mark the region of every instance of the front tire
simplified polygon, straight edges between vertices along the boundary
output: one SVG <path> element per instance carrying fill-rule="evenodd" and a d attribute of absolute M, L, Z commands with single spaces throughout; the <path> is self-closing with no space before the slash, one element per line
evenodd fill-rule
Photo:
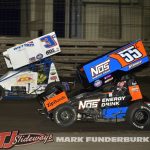
<path fill-rule="evenodd" d="M 145 104 L 142 102 L 137 102 L 133 104 L 129 107 L 129 108 L 127 112 L 126 119 L 126 120 L 129 124 L 130 125 L 133 127 L 135 127 L 139 129 L 143 129 L 148 128 L 150 127 L 150 107 L 149 107 Z"/>
<path fill-rule="evenodd" d="M 71 125 L 76 121 L 77 115 L 75 108 L 71 107 L 73 106 L 67 105 L 63 105 L 59 107 L 54 111 L 54 115 L 53 116 L 56 123 L 58 125 L 62 127 L 67 127 Z"/>

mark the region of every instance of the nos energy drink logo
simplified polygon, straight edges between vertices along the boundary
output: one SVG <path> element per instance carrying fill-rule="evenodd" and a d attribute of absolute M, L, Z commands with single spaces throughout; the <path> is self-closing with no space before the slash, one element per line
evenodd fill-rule
<path fill-rule="evenodd" d="M 95 78 L 102 75 L 103 74 L 107 73 L 109 70 L 110 72 L 109 65 L 110 60 L 108 60 L 104 62 L 99 64 L 96 66 L 92 68 L 91 67 L 91 72 L 92 78 Z"/>
<path fill-rule="evenodd" d="M 107 57 L 107 59 L 100 59 L 102 58 L 98 59 L 88 64 L 83 67 L 87 77 L 89 81 L 89 83 L 90 83 L 96 80 L 97 79 L 98 79 L 103 76 L 107 74 L 106 73 L 110 72 L 110 61 Z"/>

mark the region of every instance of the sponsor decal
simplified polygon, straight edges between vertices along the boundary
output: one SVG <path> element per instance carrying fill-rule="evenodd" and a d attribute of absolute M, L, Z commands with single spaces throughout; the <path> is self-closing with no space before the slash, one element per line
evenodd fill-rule
<path fill-rule="evenodd" d="M 100 87 L 102 85 L 102 81 L 100 80 L 96 80 L 94 83 L 94 87 Z"/>
<path fill-rule="evenodd" d="M 140 61 L 134 63 L 130 65 L 129 64 L 129 69 L 135 68 L 136 67 L 140 65 L 141 63 L 142 65 L 142 63 L 141 59 Z"/>
<path fill-rule="evenodd" d="M 125 100 L 125 96 L 119 96 L 121 97 L 116 97 L 106 98 L 102 98 L 101 101 L 101 107 L 114 106 L 119 106 L 119 102 Z"/>
<path fill-rule="evenodd" d="M 47 77 L 45 74 L 46 73 L 38 73 L 38 79 L 37 83 L 40 84 L 42 84 L 46 81 Z"/>
<path fill-rule="evenodd" d="M 36 57 L 36 59 L 40 60 L 41 59 L 43 58 L 43 54 L 39 53 Z"/>
<path fill-rule="evenodd" d="M 19 131 L 13 131 L 11 132 L 4 132 L 0 133 L 0 149 L 9 149 L 15 146 L 27 145 L 42 142 L 45 144 L 49 142 L 53 142 L 54 141 L 53 139 L 53 135 L 51 134 L 34 133 L 21 133 L 20 135 Z"/>
<path fill-rule="evenodd" d="M 48 50 L 46 51 L 46 55 L 49 55 L 55 52 L 55 50 L 53 49 Z"/>
<path fill-rule="evenodd" d="M 17 83 L 20 84 L 30 83 L 34 82 L 33 76 L 28 74 L 23 74 L 25 75 L 22 75 L 18 77 L 17 78 Z"/>
<path fill-rule="evenodd" d="M 54 72 L 49 73 L 52 75 L 55 75 L 56 73 L 54 69 Z"/>
<path fill-rule="evenodd" d="M 31 47 L 35 46 L 33 41 L 29 41 L 25 43 L 24 46 L 27 47 Z"/>
<path fill-rule="evenodd" d="M 56 51 L 60 51 L 60 48 L 58 47 L 57 46 Z"/>
<path fill-rule="evenodd" d="M 25 49 L 25 47 L 23 43 L 22 45 L 16 46 L 14 48 L 15 51 L 17 51 Z"/>
<path fill-rule="evenodd" d="M 57 76 L 52 76 L 51 75 L 50 80 L 56 81 L 54 80 L 57 80 Z"/>
<path fill-rule="evenodd" d="M 104 81 L 105 79 L 104 83 L 107 83 L 113 80 L 113 78 L 111 74 L 110 74 L 104 77 Z"/>
<path fill-rule="evenodd" d="M 27 47 L 33 47 L 34 46 L 34 42 L 33 41 L 29 41 L 25 43 L 18 46 L 16 46 L 15 45 L 14 50 L 19 50 L 17 51 L 25 49 Z"/>
<path fill-rule="evenodd" d="M 111 73 L 110 75 L 105 76 L 104 79 L 106 80 L 112 77 Z"/>
<path fill-rule="evenodd" d="M 100 99 L 93 99 L 95 100 L 91 100 L 79 101 L 79 105 L 78 109 L 92 108 L 97 108 L 98 106 L 98 102 L 99 104 Z"/>
<path fill-rule="evenodd" d="M 36 61 L 36 58 L 34 57 L 30 58 L 29 59 L 29 63 L 32 63 Z"/>
<path fill-rule="evenodd" d="M 109 67 L 110 60 L 109 59 L 107 60 L 106 61 L 99 64 L 95 66 L 90 69 L 93 80 L 95 78 L 97 78 L 97 77 L 109 72 L 110 70 L 110 65 Z"/>
<path fill-rule="evenodd" d="M 64 103 L 69 101 L 67 96 L 65 92 L 61 92 L 61 93 L 51 98 L 46 100 L 44 103 L 45 107 L 46 107 L 47 111 L 49 111 Z"/>
<path fill-rule="evenodd" d="M 104 83 L 107 83 L 113 80 L 113 77 L 110 78 L 104 81 Z"/>

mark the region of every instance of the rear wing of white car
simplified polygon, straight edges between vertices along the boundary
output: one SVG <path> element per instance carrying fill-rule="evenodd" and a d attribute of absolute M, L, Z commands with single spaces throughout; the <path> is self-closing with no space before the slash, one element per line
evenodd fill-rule
<path fill-rule="evenodd" d="M 55 32 L 51 32 L 53 33 L 50 33 L 32 40 L 8 49 L 6 50 L 8 51 L 3 52 L 3 54 L 7 67 L 10 68 L 17 69 L 27 65 L 38 61 L 45 58 L 53 55 L 60 52 L 61 51 L 60 48 Z"/>

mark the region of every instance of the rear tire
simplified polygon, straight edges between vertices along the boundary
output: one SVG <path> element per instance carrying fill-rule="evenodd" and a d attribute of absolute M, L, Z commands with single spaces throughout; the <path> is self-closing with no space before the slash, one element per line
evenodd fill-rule
<path fill-rule="evenodd" d="M 130 125 L 133 127 L 135 127 L 139 129 L 143 129 L 148 128 L 150 127 L 150 107 L 149 107 L 145 104 L 142 102 L 137 102 L 135 103 L 130 106 L 129 106 L 126 116 L 126 120 L 129 124 Z"/>
<path fill-rule="evenodd" d="M 75 108 L 71 107 L 73 106 L 67 105 L 63 105 L 59 107 L 54 111 L 54 112 L 53 116 L 56 123 L 58 125 L 62 127 L 67 127 L 71 125 L 76 121 L 77 115 Z"/>

